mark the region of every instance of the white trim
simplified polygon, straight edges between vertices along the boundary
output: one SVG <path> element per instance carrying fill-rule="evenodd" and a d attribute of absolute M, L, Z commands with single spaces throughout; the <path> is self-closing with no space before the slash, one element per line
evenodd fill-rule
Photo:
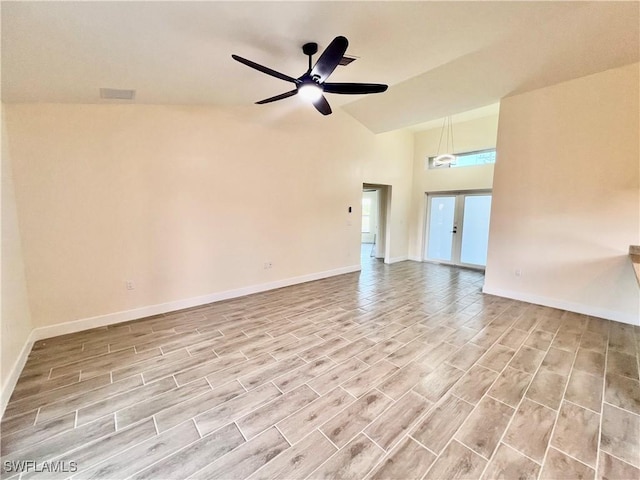
<path fill-rule="evenodd" d="M 361 266 L 358 264 L 326 271 L 309 274 L 210 294 L 161 304 L 147 306 L 134 309 L 81 319 L 33 329 L 23 347 L 16 361 L 0 394 L 0 415 L 2 415 L 23 369 L 25 365 L 34 342 L 47 338 L 143 318 L 150 316 L 202 305 L 293 285 L 344 274 L 356 272 L 361 270 Z"/>
<path fill-rule="evenodd" d="M 419 256 L 409 255 L 408 258 L 408 260 L 419 262 L 421 262 L 423 261 L 421 257 Z"/>
<path fill-rule="evenodd" d="M 407 255 L 403 255 L 405 256 L 395 257 L 390 258 L 388 259 L 389 260 L 385 259 L 384 263 L 389 264 L 397 263 L 400 262 L 408 260 L 408 256 Z"/>
<path fill-rule="evenodd" d="M 638 316 L 631 313 L 600 308 L 585 304 L 567 301 L 560 299 L 535 295 L 514 291 L 492 288 L 483 286 L 483 293 L 489 294 L 512 299 L 578 313 L 633 325 L 640 325 Z"/>
<path fill-rule="evenodd" d="M 0 393 L 0 418 L 4 413 L 5 409 L 13 392 L 22 371 L 26 363 L 33 344 L 35 342 L 34 337 L 34 331 L 32 330 L 18 356 L 9 372 L 7 379 Z"/>
<path fill-rule="evenodd" d="M 205 295 L 196 297 L 159 304 L 87 318 L 57 324 L 49 326 L 36 328 L 33 332 L 34 340 L 39 340 L 89 329 L 144 318 L 150 316 L 244 296 L 252 294 L 325 278 L 338 275 L 360 271 L 362 267 L 358 264 L 326 271 L 289 278 Z"/>

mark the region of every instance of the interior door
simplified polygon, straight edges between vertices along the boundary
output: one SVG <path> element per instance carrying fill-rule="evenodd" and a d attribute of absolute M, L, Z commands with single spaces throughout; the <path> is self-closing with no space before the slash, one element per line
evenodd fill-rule
<path fill-rule="evenodd" d="M 491 192 L 467 192 L 448 194 L 428 194 L 424 260 L 480 268 L 486 266 L 491 200 Z"/>

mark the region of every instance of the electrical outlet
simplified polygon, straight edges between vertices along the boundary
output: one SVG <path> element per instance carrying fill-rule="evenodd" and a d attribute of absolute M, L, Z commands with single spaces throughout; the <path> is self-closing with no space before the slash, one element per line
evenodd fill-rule
<path fill-rule="evenodd" d="M 516 277 L 520 277 L 522 276 L 522 272 L 520 268 L 516 268 L 514 273 Z"/>
<path fill-rule="evenodd" d="M 272 262 L 265 262 L 264 265 L 264 269 L 271 269 L 273 265 Z"/>
<path fill-rule="evenodd" d="M 125 283 L 126 289 L 129 290 L 134 290 L 135 288 L 135 283 L 131 280 L 127 280 Z"/>

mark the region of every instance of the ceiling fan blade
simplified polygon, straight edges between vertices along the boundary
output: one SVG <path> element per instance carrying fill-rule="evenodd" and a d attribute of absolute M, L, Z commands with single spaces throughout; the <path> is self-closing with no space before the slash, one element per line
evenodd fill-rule
<path fill-rule="evenodd" d="M 359 83 L 323 83 L 323 89 L 325 93 L 342 94 L 365 94 L 380 93 L 387 90 L 388 86 L 383 84 Z"/>
<path fill-rule="evenodd" d="M 314 101 L 313 104 L 318 111 L 324 115 L 328 115 L 332 113 L 331 107 L 330 106 L 328 102 L 324 96 L 321 96 L 318 100 Z"/>
<path fill-rule="evenodd" d="M 284 99 L 292 96 L 296 94 L 297 94 L 297 89 L 278 95 L 262 100 L 255 102 L 257 104 L 264 104 Z"/>
<path fill-rule="evenodd" d="M 348 46 L 348 40 L 342 36 L 338 36 L 329 44 L 317 61 L 310 73 L 312 77 L 318 76 L 320 82 L 324 82 L 335 69 L 344 55 Z"/>
<path fill-rule="evenodd" d="M 269 75 L 279 79 L 294 83 L 298 81 L 294 78 L 266 67 L 244 58 L 237 55 L 232 55 L 233 59 L 241 63 L 257 70 L 261 72 Z"/>

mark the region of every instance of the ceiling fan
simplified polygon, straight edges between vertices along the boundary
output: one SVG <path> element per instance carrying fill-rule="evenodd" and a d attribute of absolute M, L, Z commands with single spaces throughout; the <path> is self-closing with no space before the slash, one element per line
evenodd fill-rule
<path fill-rule="evenodd" d="M 348 40 L 342 36 L 338 36 L 331 42 L 320 56 L 316 63 L 312 67 L 312 56 L 318 52 L 318 43 L 307 43 L 302 47 L 303 53 L 309 57 L 309 68 L 301 77 L 294 78 L 234 54 L 232 58 L 237 61 L 261 72 L 282 80 L 295 84 L 295 89 L 257 102 L 255 104 L 264 104 L 284 99 L 298 94 L 305 99 L 313 104 L 318 111 L 324 115 L 332 114 L 332 110 L 323 93 L 344 94 L 350 95 L 380 93 L 386 91 L 388 86 L 383 84 L 363 83 L 330 83 L 326 81 L 339 64 L 348 46 Z"/>

